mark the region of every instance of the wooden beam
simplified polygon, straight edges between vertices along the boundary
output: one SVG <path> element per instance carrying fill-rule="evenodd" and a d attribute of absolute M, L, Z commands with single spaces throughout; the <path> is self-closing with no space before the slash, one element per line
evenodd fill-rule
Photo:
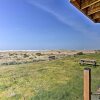
<path fill-rule="evenodd" d="M 88 11 L 88 15 L 90 15 L 94 14 L 98 12 L 100 13 L 100 6 L 93 9 L 89 10 Z M 100 17 L 100 16 L 99 15 L 99 17 Z"/>
<path fill-rule="evenodd" d="M 94 7 L 90 8 L 92 7 L 88 8 L 88 13 L 86 14 L 90 15 L 95 13 L 98 12 L 100 13 L 99 10 L 100 12 L 100 6 L 96 6 L 98 7 Z M 100 16 L 99 15 L 99 17 L 100 17 Z"/>
<path fill-rule="evenodd" d="M 81 8 L 82 9 L 84 9 L 93 5 L 99 2 L 100 2 L 100 0 L 87 0 L 87 1 L 82 3 Z"/>
<path fill-rule="evenodd" d="M 87 68 L 85 68 L 84 71 L 84 100 L 91 100 L 91 69 Z"/>
<path fill-rule="evenodd" d="M 99 19 L 95 19 L 95 23 L 100 23 L 100 17 Z"/>
<path fill-rule="evenodd" d="M 76 0 L 70 0 L 70 1 L 73 5 L 79 9 L 80 9 L 80 3 Z"/>
<path fill-rule="evenodd" d="M 99 19 L 100 17 L 100 12 L 97 12 L 99 13 L 95 13 L 93 16 L 93 19 Z"/>

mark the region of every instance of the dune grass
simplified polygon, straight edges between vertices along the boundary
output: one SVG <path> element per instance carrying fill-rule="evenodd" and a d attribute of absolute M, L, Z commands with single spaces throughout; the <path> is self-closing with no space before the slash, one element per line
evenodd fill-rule
<path fill-rule="evenodd" d="M 80 66 L 78 62 L 79 62 L 80 59 L 85 58 L 96 59 L 99 64 L 100 60 L 100 55 L 98 54 L 88 54 L 86 55 L 75 56 L 70 56 L 59 60 L 49 61 L 40 62 L 28 64 L 15 65 L 5 66 L 1 66 L 0 69 L 0 100 L 83 100 L 83 70 L 85 66 Z M 97 66 L 96 68 L 87 65 L 86 67 L 90 67 L 92 70 L 92 91 L 95 91 L 100 83 L 100 66 Z"/>

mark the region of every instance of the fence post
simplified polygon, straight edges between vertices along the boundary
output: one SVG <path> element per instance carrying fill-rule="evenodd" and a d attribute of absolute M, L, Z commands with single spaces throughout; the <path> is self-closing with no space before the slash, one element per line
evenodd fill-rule
<path fill-rule="evenodd" d="M 91 69 L 89 68 L 85 68 L 84 71 L 84 100 L 91 100 Z"/>

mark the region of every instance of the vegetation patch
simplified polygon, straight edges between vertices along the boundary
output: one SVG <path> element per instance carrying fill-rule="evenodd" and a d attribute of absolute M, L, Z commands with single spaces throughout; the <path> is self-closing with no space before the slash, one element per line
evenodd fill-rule
<path fill-rule="evenodd" d="M 99 64 L 95 69 L 93 66 L 80 66 L 79 64 L 79 60 L 82 59 L 86 58 L 89 59 L 94 59 L 98 62 L 96 63 L 100 63 L 100 54 L 99 56 L 96 52 L 95 54 L 89 54 L 73 56 L 69 56 L 61 59 L 57 59 L 52 61 L 48 61 L 40 62 L 29 63 L 18 65 L 4 65 L 0 67 L 0 100 L 83 100 L 83 69 L 86 67 L 90 67 L 92 70 L 92 91 L 96 91 L 98 87 L 100 84 L 100 68 Z"/>

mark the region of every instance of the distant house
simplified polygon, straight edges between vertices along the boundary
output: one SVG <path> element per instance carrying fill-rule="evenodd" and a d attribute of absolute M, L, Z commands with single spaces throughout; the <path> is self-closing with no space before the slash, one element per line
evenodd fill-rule
<path fill-rule="evenodd" d="M 49 61 L 54 60 L 57 58 L 54 56 L 49 56 L 48 59 L 49 57 Z"/>

